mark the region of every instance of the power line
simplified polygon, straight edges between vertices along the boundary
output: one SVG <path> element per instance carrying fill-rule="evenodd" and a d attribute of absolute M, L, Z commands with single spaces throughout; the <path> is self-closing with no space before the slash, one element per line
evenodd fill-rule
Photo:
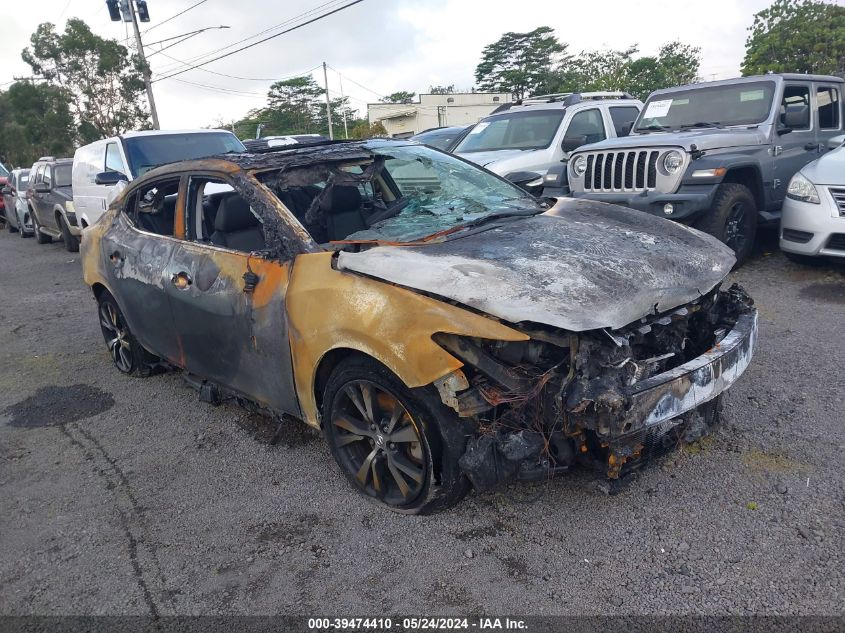
<path fill-rule="evenodd" d="M 198 6 L 204 4 L 208 0 L 199 0 L 199 1 L 180 12 L 150 27 L 143 32 L 145 34 L 154 29 L 180 16 Z"/>
<path fill-rule="evenodd" d="M 352 0 L 352 1 L 332 10 L 319 15 L 311 19 L 291 27 L 280 32 L 224 54 L 190 67 L 169 74 L 163 77 L 159 77 L 154 81 L 159 81 L 170 78 L 196 68 L 230 56 L 242 51 L 250 48 L 318 21 L 352 6 L 363 2 L 363 0 Z"/>
<path fill-rule="evenodd" d="M 331 5 L 336 5 L 344 0 L 329 0 L 329 1 L 287 19 L 280 23 L 267 28 L 247 37 L 229 44 L 195 56 L 183 62 L 177 62 L 186 66 L 215 54 L 232 48 L 240 44 L 287 25 L 295 22 L 299 19 L 309 16 Z M 179 68 L 176 64 L 170 67 L 163 69 L 160 74 L 165 74 Z"/>
<path fill-rule="evenodd" d="M 320 67 L 318 66 L 303 72 L 283 77 L 263 78 L 245 77 L 232 75 L 210 70 L 205 68 L 197 67 L 196 69 L 207 73 L 233 79 L 249 81 L 260 81 L 264 82 L 269 81 L 274 82 L 301 76 L 309 74 Z M 163 56 L 174 61 L 180 61 L 167 54 L 162 53 Z"/>
<path fill-rule="evenodd" d="M 354 80 L 347 75 L 341 72 L 335 68 L 330 66 L 337 74 L 345 78 L 352 83 L 365 90 L 381 98 L 385 96 L 384 94 L 380 93 L 369 88 L 365 86 Z"/>

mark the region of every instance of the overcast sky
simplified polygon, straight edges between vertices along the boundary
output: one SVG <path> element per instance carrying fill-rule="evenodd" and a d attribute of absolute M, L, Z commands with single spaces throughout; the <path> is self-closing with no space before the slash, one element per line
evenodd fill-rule
<path fill-rule="evenodd" d="M 263 104 L 268 86 L 276 79 L 283 79 L 320 66 L 324 60 L 343 75 L 342 90 L 365 115 L 366 103 L 397 90 L 426 91 L 431 84 L 455 84 L 456 88 L 469 89 L 482 48 L 507 31 L 526 31 L 548 24 L 573 53 L 583 49 L 620 48 L 637 43 L 642 54 L 654 54 L 662 43 L 676 39 L 702 48 L 701 76 L 706 79 L 737 76 L 752 15 L 772 3 L 768 0 L 592 0 L 586 2 L 539 0 L 365 0 L 359 4 L 300 29 L 198 69 L 153 84 L 163 129 L 189 128 L 230 121 Z M 149 58 L 155 76 L 163 76 L 184 66 L 175 60 L 187 60 L 246 38 L 324 5 L 337 6 L 324 0 L 209 0 L 173 20 L 159 24 L 199 0 L 147 0 L 152 22 L 141 25 L 147 54 L 163 46 L 154 42 L 201 28 L 226 24 L 230 29 L 208 31 Z M 0 33 L 0 85 L 31 72 L 19 56 L 39 22 L 53 21 L 61 30 L 69 17 L 83 18 L 100 36 L 124 39 L 132 29 L 120 22 L 111 22 L 104 0 L 43 0 L 32 7 L 16 0 L 4 0 L 22 9 L 5 11 Z M 334 96 L 341 91 L 341 79 L 337 72 L 329 70 L 329 87 Z M 312 73 L 322 83 L 322 68 Z M 291 25 L 307 19 L 299 16 Z"/>

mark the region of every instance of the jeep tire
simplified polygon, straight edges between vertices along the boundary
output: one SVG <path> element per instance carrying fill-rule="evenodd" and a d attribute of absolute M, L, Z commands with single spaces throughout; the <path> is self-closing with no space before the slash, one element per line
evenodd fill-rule
<path fill-rule="evenodd" d="M 750 189 L 743 184 L 725 183 L 719 185 L 711 208 L 694 223 L 694 227 L 715 237 L 730 247 L 734 251 L 736 258 L 736 267 L 743 265 L 752 252 L 757 223 L 757 208 L 755 199 Z"/>

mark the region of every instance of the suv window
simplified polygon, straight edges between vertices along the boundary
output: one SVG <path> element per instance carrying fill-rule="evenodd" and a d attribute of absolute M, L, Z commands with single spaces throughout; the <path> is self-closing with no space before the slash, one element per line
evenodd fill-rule
<path fill-rule="evenodd" d="M 584 110 L 575 114 L 572 118 L 566 133 L 566 137 L 585 137 L 585 144 L 595 143 L 607 138 L 603 120 L 600 109 L 592 109 Z"/>
<path fill-rule="evenodd" d="M 124 212 L 132 224 L 142 231 L 164 236 L 174 236 L 175 213 L 180 181 L 178 177 L 150 183 L 140 188 L 131 194 L 124 208 Z"/>
<path fill-rule="evenodd" d="M 106 145 L 105 158 L 105 171 L 114 171 L 126 174 L 126 169 L 118 148 L 117 143 L 110 143 Z"/>
<path fill-rule="evenodd" d="M 631 106 L 618 106 L 614 107 L 610 107 L 609 111 L 614 128 L 617 136 L 627 135 L 630 130 L 632 123 L 638 118 L 639 112 L 639 108 Z"/>
<path fill-rule="evenodd" d="M 43 174 L 44 170 L 44 164 L 37 166 L 34 177 L 32 179 L 32 185 L 42 181 Z"/>
<path fill-rule="evenodd" d="M 838 89 L 830 86 L 826 86 L 817 88 L 817 97 L 820 129 L 832 130 L 836 130 L 840 128 L 840 121 L 841 103 Z"/>
<path fill-rule="evenodd" d="M 43 172 L 42 178 L 42 182 L 48 185 L 48 186 L 52 186 L 52 170 L 50 165 L 46 165 Z"/>
<path fill-rule="evenodd" d="M 811 128 L 810 91 L 809 86 L 799 85 L 789 85 L 784 87 L 784 94 L 780 109 L 781 122 L 783 122 L 787 112 L 791 113 L 800 112 L 802 116 L 799 124 L 791 127 L 795 130 L 807 130 Z"/>
<path fill-rule="evenodd" d="M 540 110 L 516 112 L 497 116 L 487 120 L 483 120 L 474 126 L 469 133 L 454 150 L 455 153 L 510 149 L 543 149 L 551 144 L 558 129 L 565 111 L 561 110 Z"/>

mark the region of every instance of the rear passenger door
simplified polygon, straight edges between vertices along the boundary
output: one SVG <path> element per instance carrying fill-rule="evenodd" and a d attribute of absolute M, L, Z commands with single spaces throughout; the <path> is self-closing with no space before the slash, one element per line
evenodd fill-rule
<path fill-rule="evenodd" d="M 150 351 L 175 363 L 179 362 L 181 353 L 166 290 L 170 280 L 166 277 L 169 263 L 175 249 L 181 243 L 175 236 L 176 208 L 184 202 L 179 176 L 147 182 L 130 193 L 111 226 L 105 233 L 101 241 L 102 257 L 107 266 L 109 287 L 127 320 L 130 329 L 142 345 Z"/>
<path fill-rule="evenodd" d="M 819 149 L 820 155 L 828 151 L 828 143 L 830 139 L 843 133 L 842 108 L 842 96 L 840 92 L 840 84 L 816 84 L 815 94 L 816 98 L 816 106 Z"/>
<path fill-rule="evenodd" d="M 777 124 L 782 131 L 786 126 L 788 118 L 792 118 L 790 131 L 776 136 L 774 141 L 775 147 L 773 192 L 774 202 L 780 204 L 784 200 L 788 184 L 793 175 L 809 162 L 816 159 L 819 155 L 815 124 L 811 99 L 812 84 L 808 82 L 785 82 Z"/>
<path fill-rule="evenodd" d="M 194 174 L 188 179 L 184 221 L 180 224 L 180 241 L 167 268 L 165 283 L 182 352 L 181 366 L 195 375 L 234 390 L 277 411 L 300 416 L 294 385 L 285 303 L 291 261 L 274 261 L 263 256 L 264 236 L 262 224 L 244 197 L 226 181 L 213 175 Z"/>

